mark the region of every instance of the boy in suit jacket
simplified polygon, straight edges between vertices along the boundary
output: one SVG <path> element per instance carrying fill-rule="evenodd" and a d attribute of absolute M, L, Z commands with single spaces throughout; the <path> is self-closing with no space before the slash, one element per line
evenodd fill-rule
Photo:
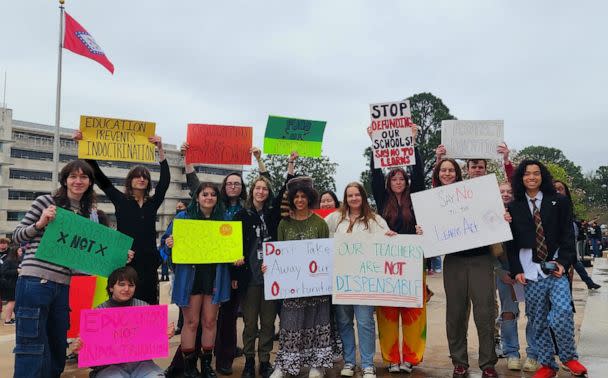
<path fill-rule="evenodd" d="M 553 329 L 558 345 L 560 361 L 575 375 L 584 375 L 587 369 L 579 363 L 574 340 L 574 324 L 568 280 L 563 274 L 575 254 L 571 209 L 565 197 L 556 194 L 551 175 L 543 164 L 535 160 L 524 160 L 515 171 L 512 182 L 515 200 L 509 204 L 508 209 L 512 218 L 511 227 L 513 239 L 508 252 L 511 273 L 516 280 L 525 286 L 527 320 L 533 324 L 534 337 L 537 341 L 538 361 L 542 366 L 536 372 L 533 378 L 548 378 L 556 376 L 557 366 L 553 357 L 555 352 L 549 329 Z"/>

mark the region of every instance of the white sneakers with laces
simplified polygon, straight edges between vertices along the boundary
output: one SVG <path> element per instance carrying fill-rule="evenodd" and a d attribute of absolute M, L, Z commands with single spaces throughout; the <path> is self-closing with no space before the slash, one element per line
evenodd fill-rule
<path fill-rule="evenodd" d="M 376 374 L 375 369 L 372 365 L 371 367 L 367 367 L 363 369 L 363 378 L 376 378 Z"/>
<path fill-rule="evenodd" d="M 314 368 L 310 368 L 308 376 L 308 378 L 322 378 L 324 374 L 323 370 L 316 368 L 312 367 Z"/>
<path fill-rule="evenodd" d="M 400 365 L 396 363 L 390 363 L 388 367 L 388 372 L 391 373 L 399 373 L 401 372 L 400 367 Z"/>
<path fill-rule="evenodd" d="M 341 376 L 344 377 L 353 377 L 355 373 L 355 365 L 350 363 L 345 363 L 340 373 Z"/>

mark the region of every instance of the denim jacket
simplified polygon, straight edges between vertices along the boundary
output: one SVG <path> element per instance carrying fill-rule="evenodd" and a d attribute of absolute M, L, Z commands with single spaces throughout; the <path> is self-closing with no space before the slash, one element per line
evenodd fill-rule
<path fill-rule="evenodd" d="M 187 307 L 189 304 L 190 295 L 193 286 L 195 275 L 195 265 L 191 264 L 177 264 L 173 263 L 175 277 L 172 290 L 172 302 L 181 307 Z M 212 303 L 217 304 L 228 301 L 230 298 L 231 289 L 230 264 L 217 264 L 215 283 L 215 291 L 213 296 Z M 167 248 L 165 249 L 171 256 L 171 249 L 166 247 L 165 240 L 168 236 L 172 235 L 173 222 L 171 222 L 161 240 L 161 246 Z M 182 211 L 176 215 L 175 219 L 189 219 L 186 211 Z"/>

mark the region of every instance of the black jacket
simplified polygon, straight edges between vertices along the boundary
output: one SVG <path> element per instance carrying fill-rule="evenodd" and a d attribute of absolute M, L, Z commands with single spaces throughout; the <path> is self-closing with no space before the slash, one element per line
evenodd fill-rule
<path fill-rule="evenodd" d="M 540 208 L 541 219 L 548 251 L 547 260 L 552 260 L 552 256 L 559 250 L 556 261 L 566 268 L 576 255 L 574 241 L 574 231 L 572 225 L 572 213 L 566 197 L 557 194 L 553 195 L 544 194 Z M 508 210 L 512 218 L 511 229 L 513 236 L 513 241 L 509 247 L 508 254 L 512 277 L 524 272 L 519 259 L 519 252 L 521 248 L 533 250 L 533 262 L 540 263 L 536 250 L 536 229 L 532 213 L 526 197 L 522 200 L 515 200 L 508 205 Z"/>
<path fill-rule="evenodd" d="M 0 289 L 10 289 L 14 290 L 15 289 L 18 276 L 18 272 L 19 262 L 17 261 L 4 261 L 4 263 L 0 265 Z"/>

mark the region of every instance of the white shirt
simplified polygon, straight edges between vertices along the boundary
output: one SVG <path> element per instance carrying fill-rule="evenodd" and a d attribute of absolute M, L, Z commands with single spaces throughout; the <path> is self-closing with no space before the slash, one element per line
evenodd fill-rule
<path fill-rule="evenodd" d="M 533 262 L 533 253 L 532 249 L 528 248 L 521 248 L 519 252 L 519 257 L 524 273 L 526 280 L 536 281 L 540 278 L 541 279 L 548 277 L 547 275 L 543 273 L 540 264 Z M 540 212 L 540 208 L 543 196 L 542 192 L 539 191 L 535 196 L 536 200 L 535 203 Z M 531 213 L 534 217 L 534 208 L 532 204 L 531 197 L 530 198 L 526 192 L 525 196 Z"/>

